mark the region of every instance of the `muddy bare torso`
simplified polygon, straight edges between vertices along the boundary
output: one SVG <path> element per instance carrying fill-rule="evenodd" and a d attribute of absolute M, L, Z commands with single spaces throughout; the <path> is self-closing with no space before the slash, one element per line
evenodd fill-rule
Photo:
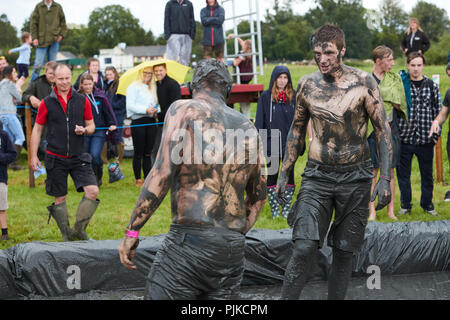
<path fill-rule="evenodd" d="M 367 97 L 370 93 L 371 82 L 366 79 L 371 75 L 353 68 L 343 66 L 343 75 L 338 82 L 329 81 L 321 74 L 317 72 L 302 78 L 299 83 L 299 88 L 297 96 L 297 108 L 299 112 L 309 113 L 312 126 L 313 138 L 309 146 L 309 158 L 325 164 L 336 165 L 362 162 L 369 159 L 370 155 L 366 140 L 366 135 L 369 116 L 365 105 Z"/>
<path fill-rule="evenodd" d="M 174 118 L 183 117 L 186 123 L 180 127 L 186 129 L 182 144 L 180 139 L 173 142 L 172 151 L 183 160 L 177 168 L 171 187 L 172 215 L 172 223 L 183 224 L 200 224 L 225 227 L 239 231 L 244 231 L 247 216 L 245 207 L 244 194 L 248 182 L 252 174 L 258 169 L 257 164 L 259 155 L 258 150 L 258 134 L 252 123 L 242 115 L 218 101 L 197 99 L 183 101 L 179 101 L 169 110 Z"/>

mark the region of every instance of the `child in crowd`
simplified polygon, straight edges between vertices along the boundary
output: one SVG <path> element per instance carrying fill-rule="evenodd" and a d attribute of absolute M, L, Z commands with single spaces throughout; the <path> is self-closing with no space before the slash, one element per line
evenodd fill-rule
<path fill-rule="evenodd" d="M 28 78 L 29 74 L 28 70 L 30 62 L 31 48 L 32 38 L 30 33 L 26 32 L 21 35 L 21 40 L 22 46 L 9 50 L 8 54 L 19 52 L 19 56 L 16 61 L 18 72 L 18 78 L 25 77 L 23 78 Z"/>
<path fill-rule="evenodd" d="M 7 208 L 8 210 L 7 193 L 8 189 L 7 184 L 8 179 L 7 168 L 9 164 L 15 161 L 16 157 L 16 150 L 13 144 L 10 140 L 7 132 L 3 130 L 1 122 L 0 125 L 0 218 L 1 236 L 1 240 L 9 240 L 8 234 L 7 223 Z"/>

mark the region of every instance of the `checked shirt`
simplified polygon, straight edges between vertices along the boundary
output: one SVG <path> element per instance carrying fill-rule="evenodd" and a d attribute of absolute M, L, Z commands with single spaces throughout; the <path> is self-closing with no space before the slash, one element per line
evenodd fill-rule
<path fill-rule="evenodd" d="M 438 85 L 428 78 L 424 76 L 424 80 L 420 87 L 416 87 L 411 81 L 411 109 L 408 123 L 400 117 L 399 122 L 400 136 L 402 143 L 417 145 L 432 143 L 433 139 L 429 135 L 430 129 L 432 122 L 440 112 L 441 104 L 440 94 Z"/>

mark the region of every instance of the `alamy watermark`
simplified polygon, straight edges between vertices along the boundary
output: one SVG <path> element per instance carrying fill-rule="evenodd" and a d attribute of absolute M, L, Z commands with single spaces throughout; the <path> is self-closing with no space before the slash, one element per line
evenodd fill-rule
<path fill-rule="evenodd" d="M 375 265 L 370 265 L 367 269 L 367 274 L 371 274 L 368 278 L 366 282 L 367 287 L 370 291 L 375 289 L 380 290 L 381 288 L 381 271 L 379 266 Z"/>
<path fill-rule="evenodd" d="M 258 164 L 258 156 L 261 150 L 266 158 L 267 167 L 261 174 L 268 175 L 276 174 L 279 170 L 281 150 L 281 137 L 280 130 L 276 129 L 271 129 L 268 136 L 268 130 L 264 129 L 258 131 L 254 129 L 242 130 L 244 129 L 227 129 L 222 131 L 215 128 L 204 129 L 202 121 L 194 121 L 193 130 L 181 129 L 177 129 L 173 134 L 171 138 L 172 146 L 170 157 L 173 164 L 178 165 L 182 164 L 186 165 L 197 164 L 213 164 L 218 165 L 225 164 L 229 165 Z M 270 136 L 270 158 L 267 153 Z"/>
<path fill-rule="evenodd" d="M 70 265 L 67 269 L 66 273 L 70 276 L 67 279 L 66 284 L 68 289 L 71 290 L 77 289 L 77 290 L 81 289 L 81 270 L 79 266 L 75 265 Z"/>

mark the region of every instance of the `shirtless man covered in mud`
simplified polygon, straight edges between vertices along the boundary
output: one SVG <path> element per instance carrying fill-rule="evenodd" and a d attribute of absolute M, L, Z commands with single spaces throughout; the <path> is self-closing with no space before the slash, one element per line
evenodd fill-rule
<path fill-rule="evenodd" d="M 264 157 L 258 132 L 246 117 L 224 104 L 232 88 L 232 81 L 225 64 L 215 60 L 202 60 L 198 64 L 193 77 L 192 88 L 193 100 L 179 100 L 172 104 L 165 117 L 162 140 L 155 164 L 145 181 L 119 250 L 122 265 L 132 270 L 137 268 L 132 262 L 138 243 L 138 232 L 157 209 L 171 188 L 172 223 L 170 230 L 156 255 L 147 280 L 146 299 L 227 299 L 235 297 L 243 275 L 245 235 L 252 227 L 264 205 L 266 197 L 265 177 L 262 173 Z"/>
<path fill-rule="evenodd" d="M 298 85 L 294 120 L 287 140 L 286 153 L 277 189 L 278 197 L 282 200 L 289 173 L 294 169 L 297 158 L 305 152 L 305 134 L 308 122 L 311 118 L 313 135 L 309 148 L 308 160 L 302 178 L 302 182 L 296 203 L 292 207 L 288 220 L 289 225 L 293 228 L 292 238 L 294 243 L 292 256 L 287 266 L 282 291 L 282 299 L 298 299 L 310 275 L 311 267 L 314 262 L 317 251 L 323 244 L 334 212 L 334 220 L 328 236 L 328 245 L 333 248 L 333 260 L 328 282 L 328 299 L 344 299 L 352 269 L 352 254 L 361 247 L 368 218 L 371 182 L 373 176 L 369 150 L 366 140 L 368 120 L 372 122 L 378 143 L 381 175 L 372 195 L 373 202 L 378 194 L 378 210 L 387 205 L 391 196 L 389 187 L 391 150 L 390 130 L 376 81 L 369 73 L 343 65 L 342 58 L 345 52 L 345 34 L 335 25 L 324 25 L 318 29 L 312 38 L 313 54 L 320 71 L 301 78 Z"/>

